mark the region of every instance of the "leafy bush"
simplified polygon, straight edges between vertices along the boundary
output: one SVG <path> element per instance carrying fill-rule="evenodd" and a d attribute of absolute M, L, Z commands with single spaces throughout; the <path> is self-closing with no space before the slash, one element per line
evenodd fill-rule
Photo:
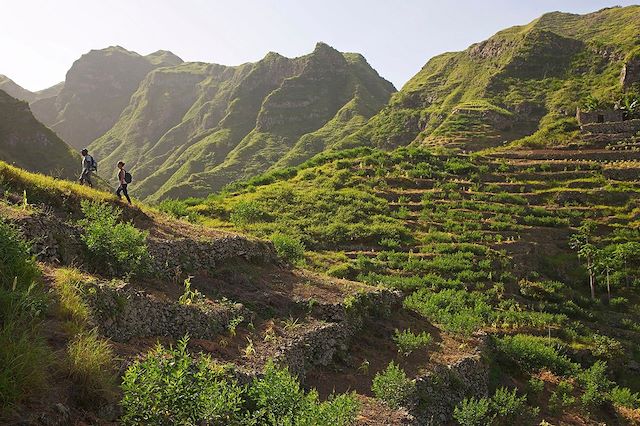
<path fill-rule="evenodd" d="M 316 392 L 311 392 L 306 395 L 295 378 L 285 369 L 278 369 L 273 362 L 267 362 L 263 377 L 253 382 L 249 388 L 248 393 L 249 398 L 255 406 L 255 410 L 251 415 L 252 423 L 276 426 L 285 424 L 290 425 L 336 425 L 340 426 L 352 424 L 358 412 L 358 403 L 354 394 L 333 396 L 327 401 L 320 403 Z"/>
<path fill-rule="evenodd" d="M 583 389 L 583 393 L 580 399 L 583 405 L 587 408 L 596 408 L 600 406 L 606 401 L 606 397 L 613 384 L 607 376 L 607 363 L 604 361 L 597 361 L 594 365 L 578 374 L 578 381 Z"/>
<path fill-rule="evenodd" d="M 513 362 L 525 371 L 532 372 L 545 368 L 548 369 L 556 374 L 563 375 L 572 373 L 576 371 L 577 365 L 571 362 L 565 355 L 561 354 L 557 340 L 551 341 L 545 338 L 521 334 L 511 336 L 506 336 L 496 339 L 496 349 L 505 357 Z"/>
<path fill-rule="evenodd" d="M 519 280 L 520 294 L 535 300 L 547 300 L 556 301 L 560 299 L 561 293 L 565 286 L 561 283 L 556 281 L 539 281 Z"/>
<path fill-rule="evenodd" d="M 618 360 L 624 357 L 624 349 L 621 343 L 617 340 L 607 336 L 598 334 L 594 334 L 592 337 L 593 341 L 593 347 L 592 352 L 594 356 L 607 360 Z"/>
<path fill-rule="evenodd" d="M 404 303 L 405 307 L 413 310 L 441 325 L 447 330 L 467 334 L 477 330 L 487 322 L 491 314 L 492 309 L 486 296 L 480 293 L 449 289 L 435 293 L 425 289 L 421 289 L 406 298 Z"/>
<path fill-rule="evenodd" d="M 303 260 L 304 256 L 305 248 L 304 244 L 298 238 L 280 233 L 276 233 L 271 236 L 271 240 L 279 256 L 289 262 L 295 264 Z"/>
<path fill-rule="evenodd" d="M 491 400 L 490 407 L 495 419 L 495 423 L 501 425 L 530 424 L 539 411 L 526 405 L 526 396 L 517 397 L 516 389 L 508 390 L 505 386 L 497 389 Z"/>
<path fill-rule="evenodd" d="M 306 394 L 296 379 L 285 369 L 278 368 L 272 361 L 267 363 L 263 376 L 256 379 L 248 386 L 240 386 L 234 377 L 223 367 L 214 363 L 208 356 L 200 355 L 196 360 L 189 355 L 186 349 L 188 338 L 179 340 L 176 349 L 159 346 L 142 361 L 135 362 L 126 372 L 123 379 L 122 422 L 129 425 L 157 424 L 168 425 L 198 425 L 202 424 L 239 425 L 284 425 L 345 426 L 354 423 L 359 407 L 354 394 L 333 395 L 326 401 L 320 402 L 316 391 Z"/>
<path fill-rule="evenodd" d="M 458 405 L 455 408 L 453 416 L 456 421 L 462 426 L 485 426 L 491 423 L 493 416 L 491 413 L 490 401 L 486 398 L 478 399 L 474 398 L 465 399 Z"/>
<path fill-rule="evenodd" d="M 193 210 L 189 209 L 189 205 L 185 201 L 181 200 L 164 200 L 156 207 L 161 211 L 170 215 L 176 218 L 181 219 L 187 220 L 191 222 L 196 222 L 199 218 L 197 213 Z"/>
<path fill-rule="evenodd" d="M 83 404 L 88 404 L 110 399 L 115 395 L 115 389 L 114 354 L 108 343 L 99 337 L 96 329 L 76 335 L 67 347 L 67 370 L 74 384 L 74 393 L 76 400 Z"/>
<path fill-rule="evenodd" d="M 30 246 L 23 240 L 18 231 L 0 219 L 0 258 L 2 261 L 0 264 L 0 286 L 4 289 L 11 289 L 16 283 L 16 290 L 21 291 L 25 290 L 39 277 L 40 273 L 34 259 L 30 254 Z"/>
<path fill-rule="evenodd" d="M 629 388 L 617 386 L 610 391 L 609 397 L 612 403 L 616 405 L 623 406 L 628 408 L 635 409 L 640 408 L 640 394 L 632 392 Z"/>
<path fill-rule="evenodd" d="M 575 403 L 575 397 L 573 396 L 574 388 L 573 384 L 567 380 L 563 380 L 558 383 L 556 388 L 549 398 L 549 407 L 551 411 L 556 412 L 560 412 Z"/>
<path fill-rule="evenodd" d="M 391 361 L 385 370 L 376 374 L 373 379 L 372 390 L 375 396 L 388 404 L 391 408 L 397 408 L 407 402 L 410 395 L 413 391 L 415 384 L 412 380 L 408 379 L 405 372 L 398 365 Z"/>
<path fill-rule="evenodd" d="M 432 336 L 428 333 L 424 331 L 418 334 L 412 333 L 410 329 L 400 331 L 396 329 L 393 339 L 398 347 L 398 351 L 402 353 L 404 356 L 408 356 L 415 350 L 427 347 L 432 340 Z"/>
<path fill-rule="evenodd" d="M 532 424 L 540 409 L 531 407 L 527 405 L 525 396 L 518 397 L 516 389 L 508 390 L 505 386 L 497 389 L 492 398 L 475 398 L 465 399 L 454 408 L 454 418 L 460 425 L 467 426 L 485 426 L 490 424 L 497 425 L 519 425 Z"/>
<path fill-rule="evenodd" d="M 265 220 L 268 216 L 266 212 L 258 202 L 254 201 L 242 201 L 233 208 L 229 219 L 235 224 L 241 226 Z"/>
<path fill-rule="evenodd" d="M 135 274 L 141 274 L 145 273 L 149 265 L 150 258 L 146 242 L 148 232 L 140 231 L 130 224 L 120 222 L 121 209 L 113 207 L 108 204 L 83 200 L 81 205 L 85 218 L 79 222 L 84 229 L 82 238 L 90 254 L 89 259 L 96 269 L 108 268 L 110 273 L 120 275 Z"/>
<path fill-rule="evenodd" d="M 196 360 L 190 357 L 186 350 L 188 338 L 179 341 L 177 347 L 168 349 L 158 346 L 143 360 L 134 362 L 125 372 L 122 383 L 123 398 L 121 404 L 123 409 L 122 422 L 128 425 L 160 424 L 165 425 L 196 425 L 205 422 L 216 424 L 236 424 L 240 419 L 243 389 L 207 356 L 203 356 Z"/>

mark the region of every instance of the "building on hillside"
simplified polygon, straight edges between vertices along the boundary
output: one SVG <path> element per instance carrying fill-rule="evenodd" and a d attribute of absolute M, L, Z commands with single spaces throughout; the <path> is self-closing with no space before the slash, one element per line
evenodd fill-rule
<path fill-rule="evenodd" d="M 622 110 L 609 109 L 605 109 L 590 111 L 584 111 L 579 108 L 577 108 L 576 118 L 580 126 L 587 124 L 596 123 L 619 122 L 624 121 L 625 118 Z"/>

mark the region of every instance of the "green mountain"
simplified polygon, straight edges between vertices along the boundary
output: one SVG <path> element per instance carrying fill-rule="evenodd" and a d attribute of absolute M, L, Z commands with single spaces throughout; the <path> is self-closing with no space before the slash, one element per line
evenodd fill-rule
<path fill-rule="evenodd" d="M 596 99 L 599 104 L 611 107 L 623 97 L 623 88 L 638 95 L 640 43 L 640 6 L 606 9 L 584 15 L 555 12 L 546 14 L 526 25 L 513 27 L 499 32 L 487 40 L 473 45 L 461 52 L 446 53 L 433 58 L 395 95 L 387 106 L 361 129 L 341 143 L 345 146 L 373 144 L 378 147 L 389 148 L 406 145 L 412 142 L 459 144 L 467 148 L 475 149 L 498 145 L 534 134 L 520 142 L 526 144 L 564 144 L 578 127 L 575 118 L 576 107 L 590 99 Z M 634 70 L 621 82 L 621 72 L 624 68 Z"/>
<path fill-rule="evenodd" d="M 342 53 L 320 42 L 312 53 L 298 58 L 287 58 L 271 52 L 263 60 L 234 67 L 200 63 L 188 63 L 157 69 L 149 73 L 132 96 L 131 101 L 113 127 L 92 144 L 91 148 L 102 161 L 115 164 L 120 158 L 127 162 L 137 180 L 136 191 L 139 196 L 155 199 L 208 194 L 233 181 L 251 177 L 275 166 L 295 165 L 330 147 L 361 126 L 387 102 L 394 89 L 392 84 L 381 78 L 360 54 Z"/>
<path fill-rule="evenodd" d="M 128 104 L 131 97 L 147 74 L 155 68 L 182 63 L 181 59 L 169 52 L 160 51 L 145 57 L 117 46 L 99 50 L 92 50 L 76 61 L 68 72 L 63 86 L 59 92 L 53 96 L 32 101 L 32 109 L 37 118 L 47 125 L 71 145 L 77 148 L 85 147 L 110 129 Z"/>
<path fill-rule="evenodd" d="M 38 172 L 58 177 L 70 178 L 74 177 L 80 166 L 80 157 L 52 131 L 36 120 L 30 110 L 26 102 L 15 98 L 0 89 L 0 160 L 13 164 L 30 171 Z"/>

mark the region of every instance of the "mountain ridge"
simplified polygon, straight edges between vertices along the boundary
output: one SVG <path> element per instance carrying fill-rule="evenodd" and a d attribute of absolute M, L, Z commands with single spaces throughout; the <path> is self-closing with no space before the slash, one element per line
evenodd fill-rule
<path fill-rule="evenodd" d="M 561 145 L 569 140 L 570 134 L 556 129 L 562 122 L 569 122 L 569 130 L 576 130 L 575 110 L 589 96 L 598 98 L 611 107 L 628 92 L 638 92 L 637 88 L 630 90 L 619 85 L 620 72 L 640 43 L 636 36 L 640 29 L 640 5 L 605 9 L 584 15 L 553 12 L 543 15 L 529 23 L 504 29 L 486 40 L 472 45 L 463 51 L 443 53 L 429 60 L 416 75 L 409 80 L 382 111 L 375 116 L 361 129 L 341 142 L 342 147 L 372 145 L 387 149 L 415 143 L 460 145 L 469 149 L 480 149 L 520 140 L 526 143 Z"/>

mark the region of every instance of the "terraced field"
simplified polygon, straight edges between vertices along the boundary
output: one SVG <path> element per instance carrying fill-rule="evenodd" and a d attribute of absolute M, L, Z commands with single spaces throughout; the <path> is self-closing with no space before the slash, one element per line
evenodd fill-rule
<path fill-rule="evenodd" d="M 637 287 L 640 233 L 640 156 L 632 148 L 616 150 L 603 148 L 498 152 L 482 155 L 469 155 L 409 148 L 387 153 L 376 151 L 347 151 L 278 174 L 266 175 L 232 189 L 223 197 L 163 203 L 160 209 L 218 227 L 230 227 L 262 237 L 287 236 L 291 243 L 306 246 L 305 256 L 294 260 L 317 272 L 402 291 L 405 311 L 370 324 L 347 358 L 314 369 L 306 384 L 322 389 L 326 378 L 340 391 L 352 389 L 370 396 L 372 379 L 393 360 L 411 377 L 418 378 L 472 354 L 483 339 L 478 333 L 489 333 L 492 350 L 483 353 L 490 359 L 486 395 L 504 385 L 529 394 L 529 404 L 548 407 L 536 414 L 538 420 L 570 422 L 600 420 L 623 423 L 623 408 L 608 412 L 602 405 L 588 411 L 578 402 L 586 390 L 575 374 L 561 373 L 545 365 L 528 370 L 514 354 L 507 356 L 500 345 L 512 338 L 530 340 L 525 353 L 540 343 L 535 336 L 545 336 L 559 354 L 587 369 L 599 360 L 608 362 L 608 376 L 621 387 L 639 390 L 637 377 L 640 336 Z M 440 406 L 422 393 L 411 412 L 421 420 L 449 418 L 461 398 L 454 396 Z M 394 331 L 430 332 L 435 339 L 425 348 L 403 357 L 394 343 Z M 535 402 L 559 392 L 557 383 L 571 379 L 575 401 L 559 409 Z M 572 242 L 583 234 L 604 258 L 590 266 Z M 528 390 L 527 381 L 544 380 L 543 390 L 535 397 Z M 589 271 L 593 274 L 596 299 L 590 298 Z M 617 262 L 604 255 L 618 252 Z"/>

